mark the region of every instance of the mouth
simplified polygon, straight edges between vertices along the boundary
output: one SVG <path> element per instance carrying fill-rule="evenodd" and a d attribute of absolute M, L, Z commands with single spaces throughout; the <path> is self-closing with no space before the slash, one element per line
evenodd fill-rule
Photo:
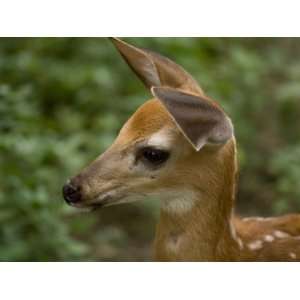
<path fill-rule="evenodd" d="M 92 211 L 98 210 L 103 208 L 121 203 L 122 203 L 122 199 L 126 198 L 126 196 L 124 195 L 118 197 L 114 197 L 111 195 L 104 195 L 106 196 L 101 196 L 95 197 L 92 201 L 88 202 L 86 202 L 72 203 L 71 206 L 72 206 L 79 209 L 87 210 L 91 212 Z"/>

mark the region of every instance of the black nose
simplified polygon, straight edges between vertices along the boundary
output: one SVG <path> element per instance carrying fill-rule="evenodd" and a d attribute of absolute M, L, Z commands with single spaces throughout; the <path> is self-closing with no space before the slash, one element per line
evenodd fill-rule
<path fill-rule="evenodd" d="M 63 196 L 65 200 L 68 204 L 71 204 L 79 202 L 81 198 L 80 190 L 79 188 L 74 186 L 70 183 L 68 183 L 64 185 L 63 190 Z"/>

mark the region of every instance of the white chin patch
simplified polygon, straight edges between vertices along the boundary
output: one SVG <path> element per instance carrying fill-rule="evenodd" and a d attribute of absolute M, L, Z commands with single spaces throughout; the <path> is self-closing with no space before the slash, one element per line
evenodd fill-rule
<path fill-rule="evenodd" d="M 172 214 L 183 214 L 188 212 L 194 207 L 196 200 L 196 196 L 194 192 L 192 191 L 187 190 L 183 191 L 182 190 L 178 191 L 167 191 L 165 190 L 158 194 L 159 199 L 160 197 L 161 203 L 161 209 L 166 212 Z"/>

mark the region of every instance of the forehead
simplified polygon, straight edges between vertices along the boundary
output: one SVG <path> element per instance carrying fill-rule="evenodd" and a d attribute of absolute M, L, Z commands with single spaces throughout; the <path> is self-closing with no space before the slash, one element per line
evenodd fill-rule
<path fill-rule="evenodd" d="M 160 102 L 156 99 L 151 99 L 142 105 L 125 124 L 121 130 L 118 139 L 118 143 L 126 143 L 147 138 L 155 133 L 159 132 L 162 128 L 174 128 L 176 127 L 170 117 L 166 110 Z"/>

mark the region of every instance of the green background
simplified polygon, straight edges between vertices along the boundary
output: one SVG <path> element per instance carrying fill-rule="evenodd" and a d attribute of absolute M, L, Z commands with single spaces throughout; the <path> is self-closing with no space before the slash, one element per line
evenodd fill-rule
<path fill-rule="evenodd" d="M 0 261 L 149 260 L 151 243 L 159 210 L 159 201 L 155 199 L 107 208 L 95 213 L 80 213 L 66 205 L 62 200 L 61 189 L 67 178 L 75 174 L 110 145 L 124 122 L 150 95 L 125 64 L 108 40 L 103 38 L 27 38 L 13 39 L 1 38 L 0 43 Z M 125 40 L 162 53 L 184 66 L 199 82 L 208 95 L 220 102 L 233 120 L 239 148 L 240 178 L 237 204 L 239 213 L 243 215 L 275 215 L 283 213 L 300 211 L 300 53 L 300 39 L 265 38 L 129 38 Z"/>

